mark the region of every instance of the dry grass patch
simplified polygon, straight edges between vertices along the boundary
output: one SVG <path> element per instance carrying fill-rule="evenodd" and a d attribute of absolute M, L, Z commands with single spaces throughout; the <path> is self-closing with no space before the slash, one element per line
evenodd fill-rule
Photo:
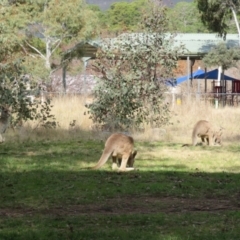
<path fill-rule="evenodd" d="M 161 141 L 180 144 L 191 143 L 191 136 L 193 127 L 196 122 L 201 119 L 207 120 L 216 126 L 216 130 L 221 127 L 224 129 L 223 138 L 223 144 L 226 145 L 240 142 L 240 127 L 239 123 L 240 107 L 227 107 L 215 109 L 214 106 L 203 102 L 196 102 L 193 101 L 183 102 L 182 105 L 177 105 L 172 109 L 171 124 L 158 129 L 151 129 L 146 124 L 144 132 L 136 132 L 132 133 L 133 137 L 138 141 Z M 74 95 L 76 96 L 64 96 L 53 99 L 52 104 L 53 105 L 52 112 L 59 124 L 59 128 L 51 130 L 47 129 L 39 128 L 36 122 L 28 122 L 21 128 L 14 131 L 8 129 L 6 139 L 18 140 L 20 141 L 28 139 L 33 140 L 43 139 L 58 140 L 70 138 L 95 139 L 100 139 L 105 140 L 110 133 L 98 132 L 94 132 L 90 129 L 93 123 L 88 114 L 84 114 L 87 110 L 85 104 L 89 101 L 89 97 Z"/>
<path fill-rule="evenodd" d="M 190 103 L 186 103 L 182 105 L 176 105 L 173 110 L 173 114 L 171 120 L 173 124 L 166 127 L 167 131 L 173 136 L 172 141 L 179 142 L 187 143 L 191 143 L 191 135 L 194 124 L 199 120 L 206 120 L 211 122 L 215 126 L 216 130 L 223 128 L 223 143 L 228 144 L 234 142 L 240 142 L 240 127 L 239 122 L 240 110 L 240 106 L 239 108 L 227 106 L 227 107 L 215 109 L 213 105 L 210 105 L 203 102 L 197 102 L 191 101 Z"/>
<path fill-rule="evenodd" d="M 52 112 L 56 117 L 57 121 L 58 121 L 61 128 L 64 129 L 69 130 L 71 127 L 71 125 L 75 125 L 74 126 L 85 130 L 89 130 L 90 126 L 92 125 L 92 121 L 89 119 L 89 115 L 85 115 L 85 113 L 88 109 L 85 106 L 87 99 L 87 98 L 83 96 L 79 96 L 75 95 L 76 96 L 64 96 L 56 98 L 54 98 L 52 102 L 53 106 Z"/>

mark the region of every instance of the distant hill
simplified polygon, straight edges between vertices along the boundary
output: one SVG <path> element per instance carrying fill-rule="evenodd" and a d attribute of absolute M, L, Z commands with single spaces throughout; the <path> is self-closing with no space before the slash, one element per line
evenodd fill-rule
<path fill-rule="evenodd" d="M 109 8 L 111 4 L 112 4 L 116 2 L 131 2 L 134 0 L 87 0 L 85 1 L 89 4 L 93 4 L 97 5 L 102 9 L 100 10 L 105 10 Z M 195 0 L 164 0 L 162 1 L 166 3 L 166 4 L 170 6 L 176 4 L 176 3 L 185 1 L 186 2 L 192 2 Z"/>

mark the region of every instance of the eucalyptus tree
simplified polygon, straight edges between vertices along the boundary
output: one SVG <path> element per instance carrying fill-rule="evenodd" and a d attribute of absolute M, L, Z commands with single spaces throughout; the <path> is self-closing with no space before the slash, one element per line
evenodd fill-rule
<path fill-rule="evenodd" d="M 47 122 L 54 122 L 50 113 L 49 108 L 50 104 L 46 103 L 43 107 L 39 107 L 44 111 L 37 111 L 38 103 L 32 103 L 28 95 L 34 92 L 37 88 L 36 82 L 28 82 L 29 77 L 24 67 L 25 55 L 22 46 L 24 39 L 24 34 L 18 29 L 24 29 L 25 23 L 22 13 L 18 8 L 11 8 L 8 1 L 0 1 L 0 27 L 1 31 L 0 38 L 0 42 L 1 46 L 0 51 L 0 106 L 11 110 L 12 118 L 11 118 L 13 125 L 23 120 L 31 119 L 40 120 L 43 124 Z M 28 88 L 27 82 L 31 85 Z"/>
<path fill-rule="evenodd" d="M 66 46 L 89 38 L 95 34 L 97 21 L 94 14 L 87 6 L 84 0 L 71 0 L 67 1 L 59 0 L 40 0 L 36 1 L 28 0 L 2 0 L 0 3 L 0 42 L 1 46 L 0 51 L 0 67 L 1 71 L 0 78 L 0 95 L 1 105 L 10 107 L 13 117 L 13 121 L 32 119 L 40 119 L 45 125 L 56 125 L 54 121 L 48 121 L 49 119 L 53 120 L 50 110 L 51 106 L 49 100 L 40 105 L 38 101 L 34 102 L 30 101 L 29 95 L 39 92 L 38 82 L 48 79 L 51 72 L 51 62 L 54 57 L 60 57 Z"/>
<path fill-rule="evenodd" d="M 96 35 L 97 23 L 97 19 L 92 11 L 88 7 L 84 0 L 71 0 L 67 1 L 61 0 L 39 0 L 37 1 L 27 0 L 25 1 L 14 1 L 15 3 L 10 6 L 22 13 L 19 17 L 24 19 L 26 25 L 25 25 L 24 40 L 24 44 L 26 52 L 30 49 L 30 53 L 41 58 L 45 63 L 46 69 L 51 70 L 51 59 L 56 51 L 60 55 L 64 45 L 71 44 L 88 39 L 95 35 Z"/>
<path fill-rule="evenodd" d="M 198 10 L 197 5 L 195 2 L 178 2 L 180 3 L 176 3 L 173 7 L 168 9 L 169 26 L 171 30 L 183 33 L 209 32 L 209 31 L 204 25 L 201 21 L 201 16 Z"/>
<path fill-rule="evenodd" d="M 236 67 L 237 65 L 238 59 L 239 61 L 240 52 L 239 48 L 236 47 L 230 48 L 229 49 L 225 43 L 219 43 L 216 47 L 212 48 L 211 51 L 206 54 L 203 59 L 202 59 L 205 66 L 208 67 L 212 67 L 219 66 L 222 68 L 223 72 L 228 69 L 232 67 Z"/>
<path fill-rule="evenodd" d="M 140 21 L 141 15 L 142 10 L 143 10 L 147 3 L 147 0 L 135 0 L 131 2 L 117 2 L 113 3 L 110 7 L 105 13 L 105 19 L 106 25 L 109 31 L 122 32 L 136 30 Z"/>
<path fill-rule="evenodd" d="M 100 32 L 104 29 L 106 28 L 108 20 L 104 11 L 101 10 L 99 6 L 92 4 L 88 4 L 88 8 L 93 11 L 93 12 L 97 17 L 97 18 L 99 21 Z"/>
<path fill-rule="evenodd" d="M 174 35 L 167 33 L 168 25 L 168 20 L 166 14 L 166 8 L 161 1 L 152 1 L 150 0 L 141 19 L 141 33 L 123 34 L 117 38 L 105 41 L 102 45 L 97 54 L 97 59 L 93 66 L 97 76 L 97 84 L 93 94 L 95 98 L 93 103 L 87 106 L 91 117 L 95 123 L 102 124 L 106 124 L 113 129 L 129 129 L 138 127 L 145 123 L 149 124 L 153 127 L 158 127 L 168 123 L 169 119 L 169 111 L 168 104 L 165 100 L 165 96 L 166 87 L 165 80 L 169 79 L 173 77 L 173 70 L 177 65 L 178 54 L 183 50 L 182 46 L 174 48 Z"/>
<path fill-rule="evenodd" d="M 11 116 L 11 125 L 13 126 L 17 125 L 21 126 L 24 121 L 31 120 L 36 120 L 37 126 L 48 127 L 57 127 L 57 122 L 55 118 L 51 113 L 51 103 L 49 99 L 43 102 L 39 99 L 32 101 L 32 96 L 39 96 L 40 91 L 39 86 L 36 81 L 32 81 L 31 75 L 28 74 L 22 63 L 23 59 L 19 58 L 11 62 L 5 63 L 0 63 L 0 110 L 8 109 Z M 12 56 L 8 57 L 11 58 Z"/>
<path fill-rule="evenodd" d="M 240 30 L 238 18 L 238 14 L 240 9 L 240 1 L 238 0 L 196 0 L 198 8 L 201 14 L 201 18 L 203 22 L 207 27 L 213 31 L 218 33 L 225 38 L 227 33 L 229 30 L 229 20 L 233 18 L 238 32 L 239 38 L 239 47 L 240 45 Z"/>

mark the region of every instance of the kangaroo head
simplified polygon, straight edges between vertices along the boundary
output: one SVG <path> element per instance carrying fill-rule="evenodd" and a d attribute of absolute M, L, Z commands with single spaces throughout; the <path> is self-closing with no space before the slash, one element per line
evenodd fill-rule
<path fill-rule="evenodd" d="M 214 133 L 213 138 L 214 136 L 214 142 L 217 144 L 221 144 L 221 143 L 222 129 L 218 130 L 220 131 Z"/>

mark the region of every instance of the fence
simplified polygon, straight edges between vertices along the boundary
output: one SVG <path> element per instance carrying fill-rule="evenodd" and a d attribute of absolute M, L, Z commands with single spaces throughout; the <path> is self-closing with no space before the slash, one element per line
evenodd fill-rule
<path fill-rule="evenodd" d="M 166 101 L 174 106 L 177 105 L 183 105 L 188 102 L 192 102 L 194 105 L 197 101 L 198 102 L 209 104 L 217 108 L 219 107 L 232 106 L 236 107 L 240 106 L 240 93 L 189 93 L 185 92 L 179 93 L 174 93 L 166 92 Z M 84 98 L 86 102 L 91 101 L 93 99 L 92 95 L 88 93 L 84 94 L 80 92 L 70 92 L 66 93 L 60 92 L 42 92 L 41 98 L 43 102 L 47 99 L 60 98 L 65 96 L 72 97 L 78 96 L 79 97 Z"/>
<path fill-rule="evenodd" d="M 179 94 L 175 94 L 171 101 L 173 105 L 179 105 L 183 104 L 188 101 L 188 102 L 194 100 L 201 102 L 207 103 L 216 107 L 216 108 L 221 107 L 229 106 L 233 106 L 235 107 L 240 106 L 240 93 L 189 93 L 177 93 Z"/>

